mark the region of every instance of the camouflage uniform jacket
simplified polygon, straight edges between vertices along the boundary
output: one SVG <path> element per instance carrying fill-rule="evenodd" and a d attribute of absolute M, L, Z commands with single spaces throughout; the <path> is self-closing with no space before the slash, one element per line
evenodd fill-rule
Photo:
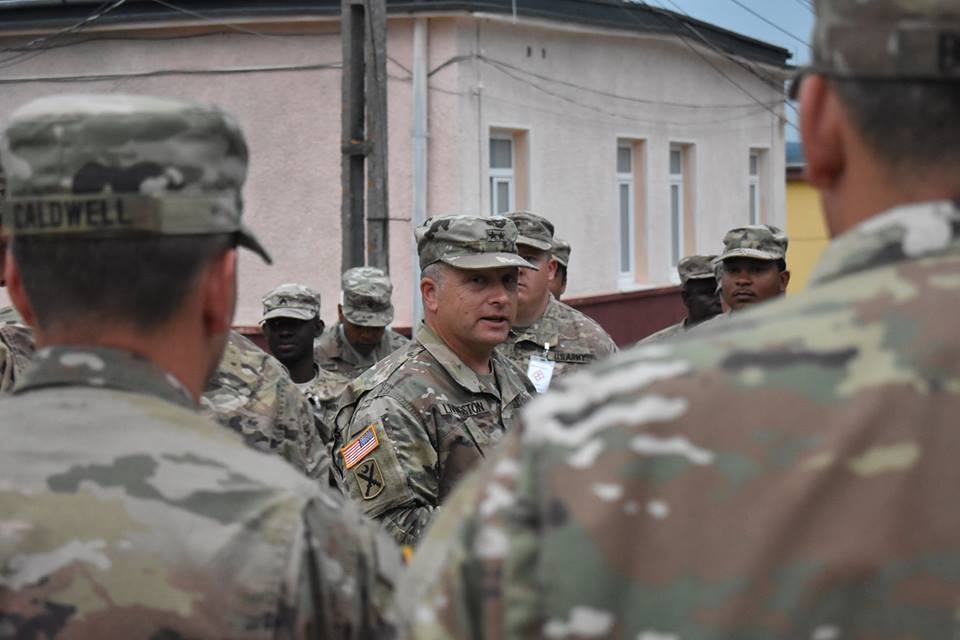
<path fill-rule="evenodd" d="M 710 333 L 635 349 L 566 380 L 524 412 L 522 433 L 515 431 L 446 504 L 399 589 L 399 609 L 413 638 L 521 637 L 576 638 L 944 638 L 957 634 L 960 593 L 960 511 L 953 508 L 960 476 L 957 454 L 960 449 L 960 210 L 947 201 L 902 207 L 873 218 L 835 240 L 824 254 L 810 287 L 803 293 L 734 314 Z"/>
<path fill-rule="evenodd" d="M 334 463 L 342 479 L 344 491 L 356 499 L 366 514 L 381 521 L 400 543 L 415 544 L 437 508 L 461 476 L 489 451 L 519 419 L 519 410 L 530 398 L 532 388 L 526 378 L 498 353 L 490 357 L 495 382 L 485 381 L 465 365 L 429 327 L 423 324 L 413 342 L 405 349 L 397 351 L 351 384 L 344 394 L 337 426 L 342 429 L 338 442 L 347 446 L 335 448 Z M 364 436 L 375 444 L 364 456 L 352 463 L 343 450 Z"/>
<path fill-rule="evenodd" d="M 201 401 L 202 413 L 241 434 L 248 444 L 264 451 L 276 452 L 307 475 L 314 478 L 326 478 L 330 470 L 329 456 L 320 439 L 312 407 L 293 382 L 284 366 L 249 340 L 236 332 L 232 331 L 219 367 L 205 388 Z"/>
<path fill-rule="evenodd" d="M 637 345 L 645 345 L 663 341 L 684 334 L 688 331 L 686 317 L 684 320 L 657 331 L 638 342 Z"/>
<path fill-rule="evenodd" d="M 0 451 L 0 638 L 221 638 L 254 639 L 380 636 L 392 632 L 382 616 L 399 563 L 394 543 L 341 498 L 322 491 L 283 461 L 248 448 L 237 435 L 199 415 L 189 394 L 175 378 L 139 356 L 110 348 L 58 348 L 39 351 L 34 365 L 0 412 L 4 441 Z"/>
<path fill-rule="evenodd" d="M 321 368 L 338 373 L 352 380 L 358 377 L 372 366 L 392 353 L 405 346 L 410 342 L 406 337 L 389 329 L 385 330 L 380 343 L 369 355 L 360 354 L 348 341 L 339 322 L 325 330 L 315 344 L 315 360 Z"/>
<path fill-rule="evenodd" d="M 338 401 L 343 391 L 350 382 L 350 380 L 339 374 L 315 366 L 316 376 L 306 383 L 294 383 L 313 408 L 321 441 L 327 447 L 331 446 L 334 437 L 335 423 L 338 407 Z"/>
<path fill-rule="evenodd" d="M 541 317 L 529 327 L 512 329 L 507 341 L 497 349 L 507 357 L 522 371 L 526 373 L 531 355 L 539 355 L 555 363 L 553 381 L 577 368 L 617 352 L 616 344 L 598 323 L 577 310 L 551 297 Z M 544 352 L 544 344 L 549 344 L 550 349 Z"/>
<path fill-rule="evenodd" d="M 24 323 L 18 312 L 11 307 L 0 309 L 0 392 L 10 391 L 26 370 L 33 357 L 35 347 L 32 329 Z"/>

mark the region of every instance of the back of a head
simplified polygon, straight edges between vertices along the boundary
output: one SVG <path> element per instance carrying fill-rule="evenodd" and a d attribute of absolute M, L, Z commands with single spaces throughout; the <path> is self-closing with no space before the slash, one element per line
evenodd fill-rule
<path fill-rule="evenodd" d="M 950 172 L 960 168 L 960 75 L 960 4 L 953 0 L 817 0 L 817 20 L 813 36 L 813 60 L 809 70 L 829 77 L 864 140 L 878 157 L 898 174 L 911 178 L 931 171 Z"/>
<path fill-rule="evenodd" d="M 64 322 L 129 324 L 143 331 L 160 325 L 173 314 L 205 262 L 237 243 L 249 247 L 269 261 L 266 252 L 241 223 L 241 189 L 246 174 L 247 150 L 241 130 L 230 116 L 214 107 L 172 99 L 116 95 L 82 95 L 39 98 L 13 113 L 0 140 L 0 153 L 7 179 L 8 200 L 3 221 L 37 322 L 43 328 Z"/>

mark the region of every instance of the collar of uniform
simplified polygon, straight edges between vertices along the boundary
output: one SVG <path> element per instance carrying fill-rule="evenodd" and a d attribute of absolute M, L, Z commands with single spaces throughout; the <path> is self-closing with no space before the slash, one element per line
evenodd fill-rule
<path fill-rule="evenodd" d="M 906 205 L 892 209 L 868 220 L 833 240 L 818 263 L 811 278 L 811 284 L 822 284 L 843 276 L 893 263 L 937 254 L 960 251 L 960 211 L 956 202 L 945 200 Z"/>
<path fill-rule="evenodd" d="M 186 387 L 171 374 L 144 357 L 128 351 L 102 347 L 75 347 L 57 346 L 43 349 L 36 354 L 32 365 L 14 391 L 17 394 L 40 388 L 60 386 L 107 388 L 152 395 L 194 410 L 196 405 Z"/>
<path fill-rule="evenodd" d="M 483 384 L 475 372 L 465 364 L 427 324 L 422 323 L 416 335 L 416 339 L 434 358 L 446 371 L 454 381 L 462 387 L 474 393 L 488 392 L 489 387 Z M 491 366 L 496 366 L 495 353 L 491 358 Z"/>
<path fill-rule="evenodd" d="M 381 359 L 385 355 L 393 352 L 389 347 L 389 329 L 385 329 L 384 333 L 377 347 L 371 352 L 369 356 L 364 356 L 357 351 L 350 343 L 345 334 L 342 323 L 337 322 L 336 327 L 336 339 L 338 350 L 338 355 L 340 359 L 348 363 L 356 366 L 367 365 L 371 365 Z"/>
<path fill-rule="evenodd" d="M 543 314 L 534 323 L 527 327 L 519 327 L 512 330 L 516 338 L 516 343 L 527 341 L 535 343 L 539 348 L 543 348 L 544 344 L 548 344 L 552 350 L 559 344 L 559 313 L 560 309 L 558 301 L 551 295 Z"/>

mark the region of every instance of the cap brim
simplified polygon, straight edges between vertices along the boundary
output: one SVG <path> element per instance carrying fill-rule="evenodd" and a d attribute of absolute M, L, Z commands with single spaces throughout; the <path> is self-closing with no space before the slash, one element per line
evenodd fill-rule
<path fill-rule="evenodd" d="M 716 275 L 711 273 L 712 274 L 701 274 L 689 276 L 683 281 L 697 280 L 712 279 L 716 279 Z"/>
<path fill-rule="evenodd" d="M 351 324 L 364 327 L 385 327 L 393 321 L 394 315 L 393 309 L 377 312 L 354 310 L 343 304 L 342 308 L 344 316 Z"/>
<path fill-rule="evenodd" d="M 305 309 L 284 307 L 282 308 L 274 309 L 264 314 L 260 322 L 262 323 L 273 318 L 290 318 L 300 320 L 309 320 L 314 318 L 317 314 Z"/>
<path fill-rule="evenodd" d="M 535 239 L 528 236 L 518 235 L 516 242 L 517 245 L 523 245 L 532 247 L 542 251 L 552 251 L 552 243 L 547 242 Z"/>
<path fill-rule="evenodd" d="M 513 267 L 525 268 L 535 270 L 539 270 L 538 268 L 516 254 L 510 253 L 482 253 L 476 254 L 457 256 L 442 259 L 442 262 L 454 267 L 462 269 L 479 269 Z"/>
<path fill-rule="evenodd" d="M 273 261 L 269 254 L 253 233 L 246 226 L 241 224 L 240 228 L 237 232 L 238 244 L 252 251 L 257 254 L 268 264 L 272 265 Z"/>
<path fill-rule="evenodd" d="M 723 254 L 720 258 L 721 261 L 733 258 L 743 257 L 769 261 L 774 261 L 784 258 L 784 255 L 753 249 L 736 249 Z"/>

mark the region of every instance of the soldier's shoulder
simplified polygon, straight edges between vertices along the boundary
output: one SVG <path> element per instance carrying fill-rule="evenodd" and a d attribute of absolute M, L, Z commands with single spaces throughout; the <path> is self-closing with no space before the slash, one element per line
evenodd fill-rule
<path fill-rule="evenodd" d="M 388 330 L 389 341 L 391 350 L 394 351 L 409 344 L 411 340 L 405 336 L 393 330 Z"/>
<path fill-rule="evenodd" d="M 668 326 L 655 332 L 639 341 L 637 345 L 644 345 L 662 341 L 674 336 L 685 333 L 686 328 L 683 319 L 679 322 Z"/>
<path fill-rule="evenodd" d="M 578 310 L 560 301 L 555 301 L 558 309 L 557 316 L 561 324 L 561 331 L 565 333 L 569 332 L 576 335 L 578 339 L 594 346 L 606 348 L 610 347 L 615 349 L 615 344 L 609 335 L 597 321 Z"/>
<path fill-rule="evenodd" d="M 357 395 L 364 394 L 386 394 L 400 386 L 407 384 L 411 378 L 416 378 L 433 360 L 429 353 L 422 345 L 415 341 L 410 341 L 403 347 L 396 350 L 369 369 L 351 383 L 351 387 Z"/>

